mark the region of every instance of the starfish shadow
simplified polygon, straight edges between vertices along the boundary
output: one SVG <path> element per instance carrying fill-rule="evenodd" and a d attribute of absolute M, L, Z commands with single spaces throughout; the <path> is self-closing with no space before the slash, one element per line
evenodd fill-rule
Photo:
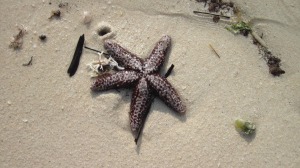
<path fill-rule="evenodd" d="M 172 109 L 167 106 L 165 106 L 165 103 L 163 101 L 156 97 L 153 102 L 155 103 L 153 104 L 157 103 L 162 105 L 161 106 L 157 106 L 153 107 L 153 110 L 151 107 L 152 110 L 159 111 L 159 112 L 167 114 L 167 113 L 173 117 L 177 118 L 178 120 L 182 122 L 186 122 L 186 115 L 182 115 L 178 113 L 173 111 Z"/>
<path fill-rule="evenodd" d="M 144 123 L 147 123 L 146 121 L 148 120 L 148 116 L 150 116 L 153 111 L 158 111 L 163 113 L 167 113 L 171 115 L 176 118 L 183 123 L 186 122 L 186 115 L 180 115 L 180 114 L 175 112 L 167 106 L 153 106 L 153 104 L 158 103 L 164 105 L 164 102 L 155 96 L 155 97 L 153 101 L 152 106 L 151 106 L 148 114 L 146 118 Z M 137 154 L 140 154 L 141 145 L 143 140 L 143 137 L 145 137 L 141 135 L 136 145 L 136 150 Z M 143 134 L 143 131 L 145 124 L 144 124 L 142 128 L 141 129 L 141 134 Z M 134 135 L 133 132 L 132 134 Z"/>
<path fill-rule="evenodd" d="M 91 97 L 94 98 L 95 98 L 101 95 L 106 95 L 111 93 L 116 94 L 114 93 L 119 93 L 125 91 L 125 89 L 113 89 L 109 90 L 101 92 L 96 92 L 90 91 Z"/>
<path fill-rule="evenodd" d="M 120 101 L 118 103 L 114 105 L 114 108 L 115 110 L 121 108 L 123 104 L 127 104 L 129 103 L 130 105 L 131 94 L 132 94 L 130 90 L 131 89 L 124 88 L 120 88 L 122 89 L 115 89 L 109 90 L 102 92 L 92 92 L 92 91 L 90 92 L 93 99 L 99 96 L 108 95 L 112 94 L 113 95 L 117 94 L 118 95 L 119 95 L 117 99 Z"/>

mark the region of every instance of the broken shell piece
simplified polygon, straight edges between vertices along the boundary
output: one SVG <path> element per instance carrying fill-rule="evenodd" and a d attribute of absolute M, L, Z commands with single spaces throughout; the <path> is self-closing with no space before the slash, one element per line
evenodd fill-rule
<path fill-rule="evenodd" d="M 92 15 L 89 13 L 91 12 L 85 11 L 83 13 L 83 23 L 86 24 L 90 24 L 92 20 Z"/>
<path fill-rule="evenodd" d="M 256 128 L 254 123 L 250 121 L 246 121 L 242 119 L 237 119 L 235 122 L 235 127 L 238 131 L 243 133 L 247 135 L 253 134 L 254 133 Z"/>

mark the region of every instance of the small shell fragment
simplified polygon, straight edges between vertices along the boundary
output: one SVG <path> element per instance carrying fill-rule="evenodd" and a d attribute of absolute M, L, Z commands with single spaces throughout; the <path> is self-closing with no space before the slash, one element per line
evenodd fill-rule
<path fill-rule="evenodd" d="M 83 23 L 86 24 L 90 24 L 92 20 L 92 15 L 89 13 L 91 12 L 85 11 L 83 13 Z"/>

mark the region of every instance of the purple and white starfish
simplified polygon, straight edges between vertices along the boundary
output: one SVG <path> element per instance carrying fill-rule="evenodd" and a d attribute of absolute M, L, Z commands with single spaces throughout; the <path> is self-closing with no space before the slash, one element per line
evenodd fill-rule
<path fill-rule="evenodd" d="M 111 40 L 105 40 L 104 46 L 112 58 L 125 67 L 125 70 L 117 72 L 113 74 L 104 74 L 98 77 L 91 87 L 91 91 L 102 91 L 122 87 L 126 87 L 135 86 L 131 102 L 130 115 L 130 123 L 131 129 L 135 136 L 135 142 L 137 142 L 152 102 L 155 94 L 159 96 L 160 99 L 172 109 L 180 114 L 184 114 L 186 112 L 186 108 L 176 91 L 168 81 L 158 73 L 163 64 L 167 50 L 171 43 L 171 38 L 165 34 L 156 45 L 148 58 L 143 60 Z"/>

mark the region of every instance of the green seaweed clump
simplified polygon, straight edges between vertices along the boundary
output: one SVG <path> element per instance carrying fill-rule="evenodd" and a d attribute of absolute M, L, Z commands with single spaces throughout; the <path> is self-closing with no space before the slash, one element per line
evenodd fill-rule
<path fill-rule="evenodd" d="M 235 34 L 238 34 L 239 33 L 245 36 L 249 36 L 248 35 L 252 30 L 250 26 L 246 23 L 243 21 L 239 21 L 241 22 L 238 22 L 234 24 L 233 24 L 230 26 L 226 26 L 226 29 L 231 32 Z"/>
<path fill-rule="evenodd" d="M 235 122 L 235 126 L 237 130 L 244 133 L 245 134 L 249 135 L 254 133 L 255 131 L 255 127 L 254 123 L 253 123 L 250 121 L 246 121 L 242 119 L 237 119 Z"/>

